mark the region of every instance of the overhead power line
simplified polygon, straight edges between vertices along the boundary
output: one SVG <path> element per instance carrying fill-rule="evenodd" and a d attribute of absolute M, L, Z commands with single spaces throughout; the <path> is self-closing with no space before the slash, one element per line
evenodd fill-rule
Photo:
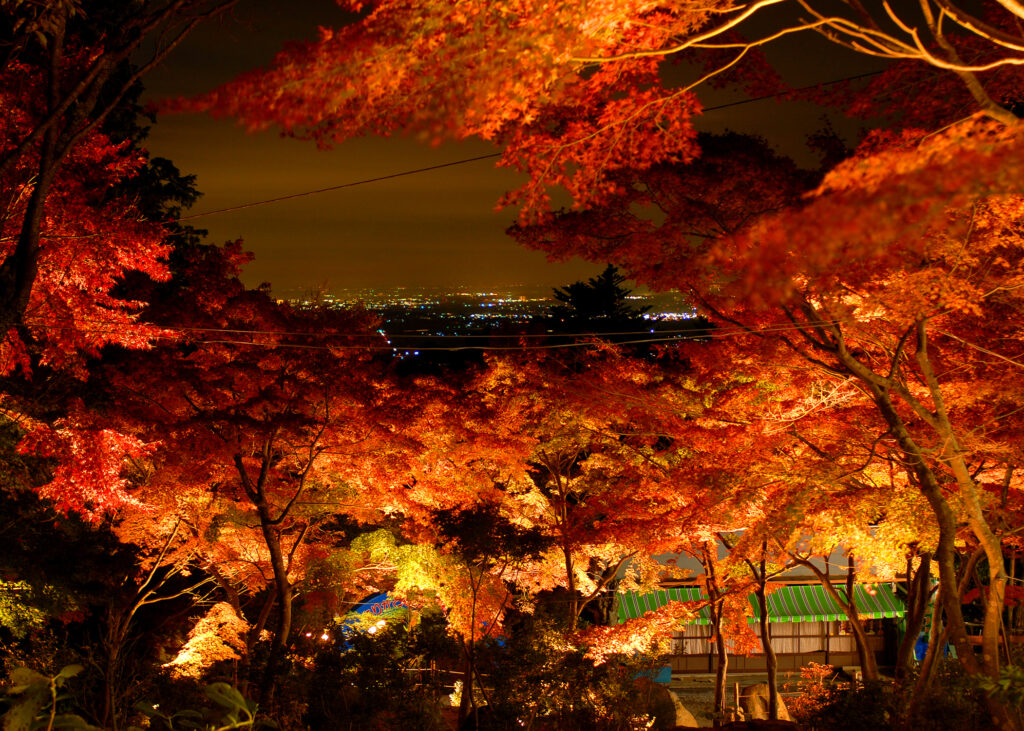
<path fill-rule="evenodd" d="M 410 170 L 350 182 L 313 190 L 290 194 L 277 197 L 180 217 L 170 222 L 177 222 L 195 219 L 284 201 L 362 185 L 436 170 L 492 158 L 498 157 L 503 153 L 490 153 L 484 155 L 447 162 Z"/>
<path fill-rule="evenodd" d="M 692 333 L 695 328 L 664 329 L 646 328 L 642 329 L 599 332 L 594 331 L 562 332 L 543 332 L 511 333 L 505 332 L 487 333 L 443 334 L 421 331 L 388 332 L 383 329 L 352 331 L 305 331 L 271 330 L 252 328 L 230 328 L 202 327 L 144 322 L 140 325 L 183 333 L 209 333 L 239 335 L 259 335 L 285 337 L 329 338 L 334 337 L 362 337 L 384 335 L 389 338 L 444 339 L 460 338 L 485 339 L 506 339 L 568 337 L 605 337 L 657 334 L 663 335 Z M 41 318 L 28 324 L 49 329 L 76 329 L 82 332 L 89 332 L 95 329 L 106 332 L 119 330 L 123 326 L 122 322 L 90 318 L 73 319 Z M 98 327 L 83 329 L 75 325 L 82 323 Z"/>
<path fill-rule="evenodd" d="M 699 339 L 721 340 L 730 337 L 749 335 L 764 335 L 800 331 L 804 325 L 789 323 L 776 323 L 753 330 L 741 327 L 710 328 L 698 334 L 694 330 L 630 331 L 615 333 L 580 332 L 576 333 L 508 334 L 471 336 L 449 335 L 443 336 L 431 335 L 419 336 L 406 333 L 393 335 L 388 333 L 369 332 L 351 333 L 293 332 L 254 329 L 210 328 L 194 328 L 185 326 L 146 324 L 151 327 L 172 332 L 176 335 L 152 335 L 153 340 L 175 340 L 177 335 L 204 334 L 227 336 L 219 339 L 189 339 L 191 345 L 233 345 L 249 347 L 278 348 L 331 351 L 346 350 L 361 350 L 371 352 L 454 352 L 472 350 L 492 352 L 550 350 L 594 347 L 610 336 L 638 336 L 631 339 L 614 342 L 614 346 L 665 343 L 679 343 L 684 340 Z M 123 331 L 123 323 L 91 321 L 97 327 L 73 328 L 73 324 L 61 324 L 57 321 L 38 320 L 26 323 L 33 327 L 46 330 L 62 330 L 75 329 L 78 333 L 102 335 Z M 483 337 L 502 342 L 527 338 L 578 338 L 573 342 L 517 344 L 443 345 L 433 344 L 460 340 L 467 337 Z M 273 342 L 237 339 L 246 335 L 254 337 L 283 337 L 313 340 L 336 337 L 359 338 L 376 342 L 349 343 L 332 345 L 323 345 L 307 342 Z M 416 337 L 424 344 L 392 344 L 387 340 L 398 335 Z"/>
<path fill-rule="evenodd" d="M 820 87 L 879 75 L 883 73 L 883 69 L 878 71 L 866 72 L 828 81 L 807 85 L 793 89 L 788 92 L 772 94 L 721 104 L 709 107 L 705 107 L 703 111 L 714 111 L 750 103 L 772 99 L 787 95 L 794 92 L 806 91 Z"/>
<path fill-rule="evenodd" d="M 234 206 L 182 216 L 165 222 L 172 223 L 198 219 L 224 213 L 247 209 L 314 195 L 427 172 L 500 157 L 502 153 L 496 152 L 398 172 L 349 182 L 317 189 L 289 194 L 272 198 L 254 201 Z M 725 103 L 703 108 L 704 113 L 785 96 L 792 93 L 882 74 L 882 70 L 857 74 L 801 87 L 788 91 Z"/>

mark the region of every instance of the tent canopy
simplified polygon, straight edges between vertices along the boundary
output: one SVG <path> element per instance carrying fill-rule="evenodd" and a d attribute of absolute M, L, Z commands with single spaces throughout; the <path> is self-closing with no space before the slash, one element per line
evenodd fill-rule
<path fill-rule="evenodd" d="M 847 616 L 820 585 L 787 585 L 775 589 L 767 595 L 769 622 L 804 622 L 846 620 Z M 670 601 L 695 602 L 707 602 L 707 597 L 700 587 L 674 587 L 645 594 L 631 591 L 617 595 L 617 610 L 619 623 L 642 616 L 647 612 L 664 606 Z M 854 588 L 854 597 L 859 616 L 866 619 L 903 617 L 905 606 L 895 595 L 890 585 L 882 584 L 871 586 L 857 584 Z M 761 617 L 755 593 L 747 597 L 754 614 L 748 621 L 755 623 Z M 710 620 L 706 605 L 690 623 L 709 624 Z M 838 588 L 842 595 L 846 588 Z"/>

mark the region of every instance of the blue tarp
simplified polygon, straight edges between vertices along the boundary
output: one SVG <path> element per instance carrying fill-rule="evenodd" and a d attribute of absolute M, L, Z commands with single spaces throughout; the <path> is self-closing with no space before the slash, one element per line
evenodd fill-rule
<path fill-rule="evenodd" d="M 346 616 L 369 613 L 375 616 L 390 617 L 401 611 L 408 611 L 408 607 L 403 600 L 392 596 L 387 591 L 369 596 L 354 606 Z"/>
<path fill-rule="evenodd" d="M 388 622 L 396 620 L 404 620 L 408 615 L 410 609 L 403 600 L 392 596 L 386 592 L 370 595 L 354 606 L 340 621 L 340 639 L 344 638 L 348 633 L 362 629 L 369 631 L 376 631 L 370 627 L 381 626 L 379 622 Z"/>

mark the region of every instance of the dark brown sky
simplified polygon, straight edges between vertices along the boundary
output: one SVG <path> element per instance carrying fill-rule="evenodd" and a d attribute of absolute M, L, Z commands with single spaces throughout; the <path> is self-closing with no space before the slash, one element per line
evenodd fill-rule
<path fill-rule="evenodd" d="M 284 295 L 297 289 L 441 285 L 491 289 L 521 283 L 556 287 L 595 274 L 603 267 L 577 260 L 566 264 L 549 264 L 541 254 L 523 249 L 503 233 L 514 217 L 514 211 L 494 212 L 494 204 L 503 192 L 517 185 L 517 176 L 487 160 L 251 209 L 197 219 L 193 224 L 209 229 L 213 241 L 242 238 L 257 257 L 244 273 L 248 284 L 270 281 L 276 293 Z M 171 158 L 183 172 L 196 174 L 203 197 L 191 212 L 197 213 L 486 154 L 495 150 L 482 142 L 471 142 L 432 147 L 409 138 L 360 138 L 330 151 L 317 150 L 314 144 L 281 138 L 272 132 L 249 134 L 231 122 L 198 115 L 163 116 L 152 130 L 148 146 L 152 154 Z M 313 37 L 318 25 L 337 25 L 346 19 L 331 0 L 242 0 L 230 18 L 198 29 L 146 82 L 150 98 L 197 94 L 209 90 L 249 68 L 267 65 L 284 41 Z M 814 128 L 822 111 L 806 105 L 781 105 L 769 100 L 709 113 L 700 125 L 709 130 L 755 131 L 795 150 L 800 144 L 794 130 Z M 793 67 L 794 83 L 812 83 L 850 72 L 847 64 Z M 718 96 L 702 99 L 709 105 L 734 98 Z"/>

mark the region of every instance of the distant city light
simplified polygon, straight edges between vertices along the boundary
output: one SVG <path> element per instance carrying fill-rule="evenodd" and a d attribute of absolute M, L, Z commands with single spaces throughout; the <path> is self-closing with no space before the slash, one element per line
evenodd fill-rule
<path fill-rule="evenodd" d="M 459 341 L 460 337 L 496 334 L 507 336 L 510 332 L 498 333 L 497 328 L 511 324 L 520 325 L 543 321 L 557 303 L 551 288 L 518 286 L 502 291 L 491 290 L 473 291 L 458 288 L 428 287 L 419 288 L 399 287 L 387 290 L 374 288 L 344 289 L 325 295 L 317 302 L 307 301 L 307 297 L 294 297 L 292 301 L 314 306 L 321 304 L 339 308 L 358 306 L 376 315 L 380 322 L 377 332 L 396 358 L 420 357 L 425 346 L 469 347 L 486 341 Z M 685 337 L 686 334 L 661 332 L 676 327 L 673 323 L 697 318 L 697 314 L 678 293 L 631 293 L 627 299 L 650 310 L 642 314 L 643 326 L 634 328 L 638 334 L 661 335 L 667 338 Z M 533 330 L 558 335 L 557 329 Z"/>

